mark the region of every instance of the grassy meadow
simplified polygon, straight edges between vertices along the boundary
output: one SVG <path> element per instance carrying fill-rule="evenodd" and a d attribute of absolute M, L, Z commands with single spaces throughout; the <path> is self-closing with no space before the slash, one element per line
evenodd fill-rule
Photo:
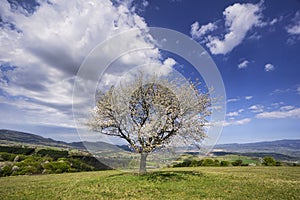
<path fill-rule="evenodd" d="M 4 177 L 0 178 L 0 199 L 75 199 L 176 199 L 290 199 L 300 199 L 300 167 L 198 167 L 196 168 L 171 168 L 158 171 L 154 171 L 145 175 L 136 175 L 113 170 L 109 171 L 86 172 L 57 174 L 26 176 L 20 176 Z"/>

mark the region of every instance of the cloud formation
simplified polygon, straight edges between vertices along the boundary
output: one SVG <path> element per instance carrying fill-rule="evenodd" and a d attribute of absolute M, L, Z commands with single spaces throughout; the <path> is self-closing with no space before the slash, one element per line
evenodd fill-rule
<path fill-rule="evenodd" d="M 217 27 L 215 24 L 211 23 L 211 22 L 205 25 L 203 25 L 200 27 L 199 28 L 199 24 L 197 21 L 195 22 L 191 25 L 191 30 L 190 32 L 192 37 L 196 39 L 199 39 L 206 34 L 218 28 Z"/>
<path fill-rule="evenodd" d="M 300 108 L 295 108 L 289 107 L 287 110 L 287 106 L 286 108 L 275 111 L 267 112 L 260 113 L 256 115 L 256 118 L 265 119 L 277 119 L 294 118 L 300 118 Z"/>
<path fill-rule="evenodd" d="M 247 68 L 247 67 L 249 63 L 249 61 L 248 60 L 244 60 L 244 61 L 238 64 L 238 68 L 241 69 Z"/>
<path fill-rule="evenodd" d="M 297 11 L 293 20 L 293 23 L 286 27 L 287 32 L 292 35 L 296 35 L 300 36 L 300 11 L 298 11 L 298 13 Z"/>
<path fill-rule="evenodd" d="M 275 70 L 275 69 L 274 65 L 273 65 L 269 63 L 267 64 L 266 64 L 264 68 L 266 72 L 267 70 L 267 72 L 271 71 Z"/>
<path fill-rule="evenodd" d="M 249 31 L 254 27 L 260 27 L 266 25 L 262 21 L 262 7 L 261 3 L 257 4 L 246 3 L 244 4 L 239 3 L 235 3 L 224 10 L 223 14 L 225 22 L 226 31 L 224 35 L 217 36 L 209 35 L 206 36 L 204 42 L 211 52 L 213 54 L 226 54 L 230 52 L 243 41 Z M 214 23 L 209 23 L 200 27 L 199 23 L 195 21 L 195 23 L 191 25 L 191 33 L 192 37 L 198 39 L 208 33 L 218 28 Z"/>
<path fill-rule="evenodd" d="M 278 21 L 277 17 L 276 19 L 275 17 L 273 20 L 268 23 L 271 25 L 271 26 L 277 23 Z"/>
<path fill-rule="evenodd" d="M 264 106 L 262 105 L 256 104 L 258 105 L 253 105 L 248 108 L 250 110 L 252 111 L 250 112 L 257 113 L 265 111 L 264 110 Z"/>
<path fill-rule="evenodd" d="M 243 118 L 245 119 L 236 120 L 232 120 L 224 122 L 224 126 L 239 125 L 243 125 L 248 123 L 251 122 L 251 118 Z"/>
<path fill-rule="evenodd" d="M 239 114 L 239 112 L 230 112 L 226 114 L 226 116 L 231 117 L 238 116 Z"/>
<path fill-rule="evenodd" d="M 13 111 L 6 114 L 13 118 L 15 122 L 19 121 L 25 124 L 41 124 L 66 127 L 74 127 L 72 116 L 72 93 L 74 80 L 81 63 L 90 51 L 98 44 L 122 32 L 135 28 L 143 35 L 147 27 L 144 19 L 135 13 L 129 4 L 120 3 L 116 6 L 109 0 L 93 0 L 87 1 L 81 0 L 67 1 L 54 0 L 50 1 L 39 1 L 39 6 L 29 5 L 25 6 L 17 4 L 12 5 L 7 1 L 2 1 L 0 5 L 0 16 L 2 20 L 0 24 L 0 63 L 1 67 L 0 74 L 0 95 L 2 99 L 0 105 L 2 110 L 14 106 L 23 112 L 23 117 Z M 129 38 L 131 45 L 142 46 L 148 45 L 150 50 L 131 55 L 136 59 L 126 59 L 137 64 L 153 61 L 160 64 L 160 53 L 149 40 L 135 35 Z M 111 52 L 119 46 L 111 46 L 107 53 L 108 57 Z M 173 63 L 172 60 L 166 60 L 164 64 L 169 66 Z M 2 118 L 0 124 L 7 125 L 7 120 Z M 124 69 L 127 65 L 125 58 L 122 61 Z M 4 70 L 4 66 L 14 66 L 13 68 Z M 76 99 L 74 103 L 80 103 Z M 36 118 L 31 114 L 35 113 Z"/>

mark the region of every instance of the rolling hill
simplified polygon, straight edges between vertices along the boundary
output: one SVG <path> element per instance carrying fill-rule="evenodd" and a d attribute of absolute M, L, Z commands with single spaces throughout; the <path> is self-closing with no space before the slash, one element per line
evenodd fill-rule
<path fill-rule="evenodd" d="M 0 129 L 0 145 L 18 145 L 37 146 L 39 145 L 44 146 L 76 149 L 85 150 L 87 145 L 91 150 L 112 150 L 117 151 L 121 149 L 129 151 L 131 150 L 125 145 L 117 146 L 103 142 L 75 142 L 69 143 L 61 141 L 57 141 L 50 138 L 46 138 L 33 134 L 10 130 Z M 300 158 L 300 139 L 298 140 L 283 140 L 264 142 L 250 143 L 240 144 L 236 143 L 230 144 L 220 144 L 216 145 L 214 149 L 220 151 L 225 152 L 244 153 L 255 153 L 258 155 L 265 155 L 266 153 L 279 154 L 289 156 L 295 158 Z"/>
<path fill-rule="evenodd" d="M 0 145 L 15 145 L 36 146 L 43 146 L 74 149 L 85 150 L 86 150 L 86 146 L 87 147 L 92 150 L 113 150 L 115 151 L 126 148 L 122 146 L 115 146 L 115 145 L 103 142 L 90 142 L 86 141 L 80 142 L 73 142 L 69 143 L 61 141 L 57 141 L 53 139 L 49 138 L 45 138 L 34 134 L 17 131 L 11 130 L 0 129 Z"/>
<path fill-rule="evenodd" d="M 259 153 L 262 155 L 266 153 L 280 154 L 289 156 L 300 159 L 300 141 L 299 139 L 297 140 L 284 140 L 270 141 L 264 142 L 248 143 L 240 144 L 236 143 L 228 144 L 220 144 L 215 146 L 214 149 L 218 149 L 220 151 L 229 152 L 250 153 Z"/>
<path fill-rule="evenodd" d="M 48 146 L 65 148 L 70 147 L 68 143 L 60 141 L 57 141 L 50 138 L 44 138 L 44 137 L 33 134 L 22 132 L 11 130 L 0 129 L 0 144 L 5 145 L 35 145 Z"/>

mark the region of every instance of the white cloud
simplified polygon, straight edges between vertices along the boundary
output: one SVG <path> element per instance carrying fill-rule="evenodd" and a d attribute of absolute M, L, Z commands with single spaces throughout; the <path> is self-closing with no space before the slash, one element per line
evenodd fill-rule
<path fill-rule="evenodd" d="M 240 113 L 244 111 L 244 109 L 239 109 L 239 110 L 234 112 L 230 112 L 226 114 L 227 117 L 234 117 L 239 116 Z M 235 118 L 231 118 L 233 119 Z"/>
<path fill-rule="evenodd" d="M 248 108 L 250 110 L 254 113 L 263 112 L 264 110 L 263 111 L 264 107 L 263 105 L 253 105 Z"/>
<path fill-rule="evenodd" d="M 264 70 L 265 68 L 265 72 L 266 70 L 267 72 L 275 70 L 275 69 L 274 65 L 273 65 L 269 63 L 267 65 L 266 63 Z"/>
<path fill-rule="evenodd" d="M 252 96 L 245 96 L 245 99 L 248 100 L 252 99 L 254 97 Z"/>
<path fill-rule="evenodd" d="M 298 13 L 297 11 L 293 20 L 295 22 L 291 24 L 287 27 L 286 28 L 287 32 L 292 35 L 300 35 L 300 11 L 298 11 Z"/>
<path fill-rule="evenodd" d="M 171 58 L 166 58 L 168 59 L 164 60 L 163 65 L 167 67 L 173 67 L 176 63 L 176 61 L 175 60 Z"/>
<path fill-rule="evenodd" d="M 300 108 L 295 108 L 286 110 L 281 109 L 277 111 L 267 112 L 260 113 L 256 115 L 256 118 L 271 119 L 276 119 L 293 118 L 300 118 Z"/>
<path fill-rule="evenodd" d="M 296 35 L 300 35 L 300 23 L 298 24 L 297 24 L 289 28 L 287 28 L 287 32 L 290 34 Z"/>
<path fill-rule="evenodd" d="M 81 63 L 90 51 L 98 44 L 117 34 L 137 27 L 141 34 L 143 30 L 147 29 L 147 25 L 142 17 L 131 11 L 129 7 L 121 3 L 115 7 L 110 0 L 92 0 L 88 1 L 80 0 L 68 1 L 52 0 L 50 4 L 48 1 L 40 1 L 40 5 L 30 14 L 20 6 L 14 10 L 10 10 L 10 4 L 6 1 L 1 1 L 0 8 L 0 13 L 1 19 L 6 22 L 14 25 L 0 25 L 0 64 L 5 64 L 17 67 L 12 70 L 1 71 L 0 79 L 1 77 L 0 86 L 3 92 L 6 93 L 5 100 L 2 105 L 11 107 L 17 104 L 19 112 L 6 113 L 17 121 L 22 121 L 29 124 L 42 123 L 42 116 L 49 117 L 44 121 L 50 125 L 67 124 L 72 127 L 73 123 L 72 114 L 72 94 L 74 78 Z M 121 70 L 125 71 L 125 66 L 157 61 L 155 62 L 172 66 L 172 60 L 168 60 L 163 63 L 160 62 L 160 56 L 159 52 L 150 41 L 142 37 L 133 36 L 127 38 L 131 45 L 138 47 L 147 45 L 151 50 L 134 54 L 134 59 L 129 59 L 131 63 L 126 63 L 124 58 Z M 15 97 L 23 96 L 28 100 L 21 99 L 16 102 L 9 100 L 12 96 Z M 111 46 L 106 55 L 100 56 L 109 56 L 111 52 L 116 50 L 120 46 Z M 31 110 L 37 110 L 36 119 L 30 113 Z M 78 99 L 74 103 L 83 103 Z M 2 120 L 1 124 L 6 123 Z M 86 88 L 90 87 L 86 84 Z"/>
<path fill-rule="evenodd" d="M 262 35 L 261 35 L 256 32 L 252 34 L 248 37 L 250 40 L 258 40 L 262 38 Z"/>
<path fill-rule="evenodd" d="M 246 68 L 248 66 L 249 62 L 248 60 L 244 60 L 244 61 L 238 64 L 238 68 L 241 69 Z"/>
<path fill-rule="evenodd" d="M 227 29 L 227 33 L 225 34 L 224 38 L 220 39 L 220 37 L 212 36 L 208 36 L 208 41 L 207 46 L 213 54 L 226 54 L 233 50 L 237 46 L 244 40 L 248 31 L 255 27 L 263 26 L 265 24 L 261 21 L 262 15 L 262 9 L 260 4 L 254 4 L 248 3 L 244 4 L 236 3 L 226 8 L 223 14 L 225 18 L 225 24 Z"/>
<path fill-rule="evenodd" d="M 243 125 L 248 123 L 252 121 L 251 120 L 250 118 L 243 118 L 245 119 L 236 120 L 232 120 L 224 122 L 223 126 L 224 124 L 224 126 L 239 125 Z"/>
<path fill-rule="evenodd" d="M 276 108 L 281 107 L 279 106 L 284 105 L 284 102 L 277 102 L 273 103 L 270 105 Z"/>
<path fill-rule="evenodd" d="M 287 40 L 287 44 L 292 45 L 296 44 L 300 39 L 300 11 L 297 11 L 295 14 L 294 18 L 291 20 L 290 24 L 285 27 L 286 30 L 289 36 Z"/>
<path fill-rule="evenodd" d="M 300 96 L 300 86 L 298 86 L 297 88 L 297 92 Z"/>
<path fill-rule="evenodd" d="M 149 5 L 149 2 L 145 0 L 143 0 L 142 3 L 143 6 L 146 7 Z"/>
<path fill-rule="evenodd" d="M 240 114 L 237 112 L 230 112 L 226 114 L 226 116 L 231 117 L 238 116 Z"/>
<path fill-rule="evenodd" d="M 280 110 L 285 111 L 291 110 L 295 108 L 296 107 L 292 106 L 288 105 L 290 106 L 284 106 L 280 107 Z"/>
<path fill-rule="evenodd" d="M 239 109 L 238 112 L 240 113 L 244 111 L 244 109 Z"/>
<path fill-rule="evenodd" d="M 237 98 L 233 98 L 231 99 L 227 99 L 227 103 L 236 102 L 241 100 Z"/>
<path fill-rule="evenodd" d="M 200 38 L 204 35 L 218 28 L 217 27 L 215 24 L 211 23 L 205 24 L 207 25 L 203 25 L 200 27 L 199 28 L 199 24 L 200 23 L 196 22 L 191 25 L 191 32 L 190 30 L 191 36 L 196 39 L 198 39 Z"/>
<path fill-rule="evenodd" d="M 276 24 L 278 21 L 277 17 L 276 19 L 275 17 L 272 21 L 271 20 L 269 24 L 272 25 Z"/>

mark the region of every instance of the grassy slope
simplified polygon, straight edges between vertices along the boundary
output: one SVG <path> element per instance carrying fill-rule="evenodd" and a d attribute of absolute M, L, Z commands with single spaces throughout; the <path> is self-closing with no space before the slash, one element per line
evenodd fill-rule
<path fill-rule="evenodd" d="M 299 199 L 300 189 L 300 167 L 226 167 L 222 168 L 218 167 L 201 167 L 199 168 L 188 168 L 166 169 L 172 171 L 162 171 L 142 176 L 138 176 L 126 173 L 122 173 L 117 171 L 109 171 L 91 172 L 75 173 L 52 175 L 30 176 L 6 177 L 0 178 L 0 198 L 3 199 L 144 199 L 244 199 Z"/>

